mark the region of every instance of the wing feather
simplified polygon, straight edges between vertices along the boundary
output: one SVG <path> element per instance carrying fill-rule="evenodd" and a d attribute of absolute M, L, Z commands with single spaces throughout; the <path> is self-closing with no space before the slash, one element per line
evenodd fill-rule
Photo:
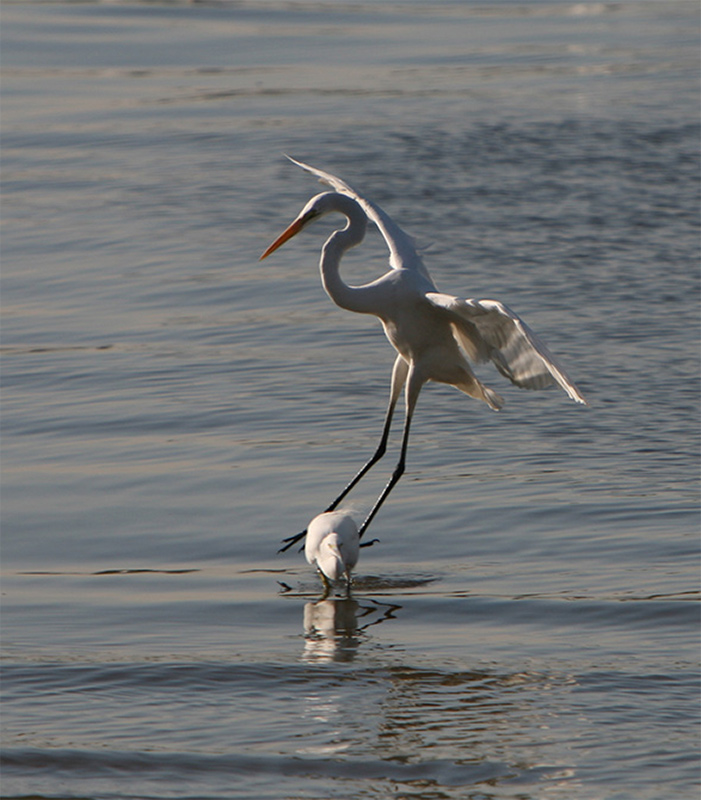
<path fill-rule="evenodd" d="M 518 315 L 502 303 L 492 300 L 462 299 L 437 292 L 426 294 L 426 298 L 435 306 L 449 313 L 456 337 L 470 358 L 475 362 L 491 360 L 499 371 L 516 385 L 528 389 L 540 389 L 552 385 L 559 385 L 571 399 L 579 403 L 586 404 L 585 400 L 563 368 L 541 340 Z"/>

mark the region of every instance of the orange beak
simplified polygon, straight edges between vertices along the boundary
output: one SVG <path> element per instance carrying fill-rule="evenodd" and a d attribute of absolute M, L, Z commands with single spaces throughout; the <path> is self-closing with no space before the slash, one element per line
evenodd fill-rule
<path fill-rule="evenodd" d="M 262 260 L 266 258 L 299 232 L 316 214 L 308 211 L 306 215 L 299 217 L 288 226 L 283 232 L 264 252 L 258 260 Z"/>

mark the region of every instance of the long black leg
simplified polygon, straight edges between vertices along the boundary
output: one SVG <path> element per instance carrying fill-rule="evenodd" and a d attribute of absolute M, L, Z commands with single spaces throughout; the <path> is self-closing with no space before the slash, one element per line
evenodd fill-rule
<path fill-rule="evenodd" d="M 399 460 L 391 477 L 371 510 L 359 529 L 359 538 L 361 538 L 386 499 L 404 473 L 405 468 L 411 422 L 418 395 L 423 382 L 411 368 L 407 385 L 406 413 L 402 440 Z"/>
<path fill-rule="evenodd" d="M 402 357 L 398 356 L 394 364 L 392 373 L 390 397 L 386 413 L 383 429 L 379 443 L 374 453 L 342 491 L 324 511 L 328 512 L 334 510 L 339 504 L 364 476 L 385 454 L 393 416 L 397 401 L 406 380 L 409 369 L 408 365 Z M 307 532 L 306 530 L 282 540 L 283 546 L 277 551 L 283 553 L 305 537 Z"/>
<path fill-rule="evenodd" d="M 359 531 L 359 538 L 361 538 L 373 519 L 388 496 L 405 471 L 406 455 L 411 419 L 411 415 L 406 417 L 400 456 L 399 460 L 392 475 L 375 504 L 364 521 Z"/>
<path fill-rule="evenodd" d="M 382 458 L 386 451 L 386 447 L 389 436 L 393 415 L 399 395 L 406 379 L 408 366 L 401 356 L 396 360 L 393 368 L 390 397 L 380 441 L 374 454 L 358 472 L 325 511 L 333 511 L 345 497 L 371 468 L 376 463 Z"/>

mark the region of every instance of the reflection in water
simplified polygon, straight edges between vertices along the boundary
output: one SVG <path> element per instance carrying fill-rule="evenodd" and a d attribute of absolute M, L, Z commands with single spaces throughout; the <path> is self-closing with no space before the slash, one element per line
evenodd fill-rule
<path fill-rule="evenodd" d="M 304 659 L 308 661 L 348 661 L 352 659 L 359 644 L 357 616 L 359 605 L 352 597 L 345 599 L 323 599 L 319 601 L 306 603 L 304 607 L 304 630 L 305 638 Z"/>
<path fill-rule="evenodd" d="M 367 604 L 361 604 L 352 597 L 331 599 L 324 597 L 318 601 L 306 603 L 304 607 L 304 627 L 305 643 L 303 659 L 310 662 L 327 661 L 349 661 L 353 659 L 362 639 L 361 634 L 369 627 L 393 618 L 395 612 L 402 606 L 369 600 Z"/>

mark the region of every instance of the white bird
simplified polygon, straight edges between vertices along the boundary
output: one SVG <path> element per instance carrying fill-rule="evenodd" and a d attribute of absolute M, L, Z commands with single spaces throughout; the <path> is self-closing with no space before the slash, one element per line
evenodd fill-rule
<path fill-rule="evenodd" d="M 348 587 L 350 587 L 352 570 L 358 562 L 360 544 L 358 526 L 347 511 L 330 511 L 317 516 L 308 524 L 305 546 L 305 555 L 308 563 L 317 567 L 327 590 L 331 587 L 329 583 L 345 577 Z"/>
<path fill-rule="evenodd" d="M 401 391 L 405 386 L 405 419 L 399 459 L 392 475 L 358 531 L 361 537 L 404 471 L 410 427 L 419 392 L 426 381 L 435 381 L 452 385 L 497 411 L 504 403 L 501 397 L 477 379 L 469 364 L 491 360 L 501 374 L 523 389 L 539 389 L 558 384 L 572 400 L 583 404 L 587 403 L 564 370 L 522 319 L 502 303 L 492 300 L 464 299 L 438 292 L 411 239 L 385 212 L 337 177 L 291 158 L 295 164 L 318 178 L 334 190 L 312 197 L 298 216 L 261 256 L 261 261 L 312 222 L 329 213 L 339 213 L 348 219 L 345 227 L 334 232 L 322 247 L 320 265 L 322 283 L 329 297 L 340 307 L 358 313 L 375 315 L 380 319 L 387 337 L 397 352 L 391 379 L 390 396 L 381 437 L 375 452 L 326 510 L 332 511 L 385 452 L 393 413 Z M 390 271 L 374 281 L 360 286 L 348 286 L 339 275 L 340 261 L 345 252 L 363 241 L 369 219 L 376 225 L 390 249 Z M 285 551 L 308 532 L 304 531 L 285 540 Z"/>

